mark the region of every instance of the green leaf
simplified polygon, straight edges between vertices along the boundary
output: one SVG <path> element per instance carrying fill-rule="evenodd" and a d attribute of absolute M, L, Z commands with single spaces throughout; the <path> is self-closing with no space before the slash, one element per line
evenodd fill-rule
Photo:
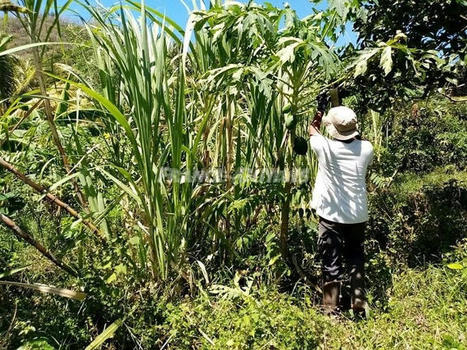
<path fill-rule="evenodd" d="M 372 49 L 367 49 L 362 51 L 357 58 L 350 66 L 349 68 L 355 68 L 354 74 L 354 78 L 364 74 L 367 70 L 368 61 L 377 53 L 380 51 L 380 48 L 370 48 Z"/>
<path fill-rule="evenodd" d="M 37 349 L 38 350 L 54 350 L 55 348 L 49 344 L 47 339 L 41 337 L 41 338 L 25 342 L 21 346 L 16 349 L 19 350 L 33 350 Z"/>
<path fill-rule="evenodd" d="M 0 192 L 0 201 L 7 200 L 11 198 L 13 198 L 17 196 L 14 192 L 7 192 L 9 193 L 1 194 Z"/>
<path fill-rule="evenodd" d="M 129 243 L 132 245 L 136 245 L 140 244 L 140 237 L 138 236 L 133 236 L 130 240 L 129 238 Z"/>
<path fill-rule="evenodd" d="M 66 45 L 66 44 L 70 45 L 69 43 L 59 42 L 44 42 L 42 43 L 36 43 L 28 44 L 20 46 L 3 51 L 0 52 L 0 57 L 3 56 L 14 54 L 21 51 L 30 49 L 34 47 L 37 47 L 47 45 Z"/>
<path fill-rule="evenodd" d="M 115 333 L 119 327 L 123 324 L 123 319 L 119 319 L 114 322 L 108 327 L 89 344 L 85 349 L 86 350 L 90 350 L 99 349 L 105 341 L 111 338 Z"/>
<path fill-rule="evenodd" d="M 278 53 L 277 51 L 277 56 L 279 59 L 283 64 L 287 62 L 293 63 L 295 59 L 295 52 L 298 48 L 304 44 L 303 41 L 297 38 L 289 37 L 284 37 L 286 38 L 283 38 L 279 41 L 279 45 L 286 44 L 288 44 L 281 49 Z"/>
<path fill-rule="evenodd" d="M 125 275 L 127 272 L 127 268 L 124 264 L 120 264 L 115 267 L 115 272 L 117 275 L 122 274 L 120 275 Z"/>
<path fill-rule="evenodd" d="M 367 70 L 367 62 L 366 60 L 362 60 L 358 62 L 355 68 L 354 77 L 357 77 L 364 74 Z"/>
<path fill-rule="evenodd" d="M 79 173 L 75 173 L 64 177 L 52 185 L 48 188 L 48 192 L 52 192 L 53 191 L 59 187 L 63 184 L 69 181 L 79 175 Z"/>
<path fill-rule="evenodd" d="M 349 5 L 348 5 L 346 0 L 329 0 L 328 5 L 330 9 L 336 11 L 337 15 L 343 19 L 347 18 L 346 17 L 349 12 Z"/>
<path fill-rule="evenodd" d="M 107 278 L 106 282 L 107 284 L 111 284 L 112 282 L 116 281 L 117 277 L 117 275 L 118 274 L 114 273 L 113 274 L 108 277 L 110 278 Z"/>
<path fill-rule="evenodd" d="M 12 39 L 13 37 L 11 35 L 7 35 L 4 34 L 0 35 L 0 51 L 3 50 Z"/>
<path fill-rule="evenodd" d="M 462 264 L 455 262 L 457 263 L 451 263 L 447 265 L 448 268 L 454 270 L 460 270 L 464 268 Z"/>
<path fill-rule="evenodd" d="M 380 66 L 383 68 L 385 75 L 388 75 L 392 69 L 393 60 L 392 59 L 392 50 L 391 46 L 388 46 L 383 49 L 381 56 L 380 62 Z"/>
<path fill-rule="evenodd" d="M 276 262 L 276 261 L 282 256 L 279 254 L 275 256 L 271 259 L 270 260 L 268 264 L 268 266 L 271 266 L 275 264 Z"/>
<path fill-rule="evenodd" d="M 0 279 L 7 277 L 22 271 L 28 268 L 30 266 L 26 266 L 24 267 L 18 268 L 8 271 L 1 273 L 0 274 Z"/>
<path fill-rule="evenodd" d="M 201 261 L 197 260 L 197 262 L 199 266 L 205 280 L 206 284 L 209 284 L 209 277 L 205 266 Z"/>
<path fill-rule="evenodd" d="M 139 204 L 142 205 L 141 199 L 139 198 L 137 193 L 130 187 L 125 184 L 121 181 L 105 170 L 101 167 L 96 167 L 96 169 L 100 171 L 102 173 L 109 178 L 127 194 L 132 198 Z M 118 168 L 117 170 L 124 170 L 119 168 Z"/>

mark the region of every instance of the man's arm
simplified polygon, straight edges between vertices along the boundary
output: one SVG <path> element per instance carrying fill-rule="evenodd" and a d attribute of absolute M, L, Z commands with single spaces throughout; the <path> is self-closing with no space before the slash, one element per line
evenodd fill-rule
<path fill-rule="evenodd" d="M 310 137 L 320 133 L 320 129 L 322 118 L 323 115 L 321 111 L 317 111 L 314 118 L 309 127 L 309 133 Z"/>

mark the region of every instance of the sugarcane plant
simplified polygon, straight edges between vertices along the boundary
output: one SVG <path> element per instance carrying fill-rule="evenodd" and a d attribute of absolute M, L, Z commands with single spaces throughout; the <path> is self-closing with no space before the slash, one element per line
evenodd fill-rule
<path fill-rule="evenodd" d="M 213 232 L 204 237 L 207 242 L 214 237 L 213 250 L 221 250 L 220 259 L 228 259 L 233 255 L 232 244 L 243 221 L 254 211 L 272 203 L 261 203 L 260 198 L 279 198 L 282 203 L 280 239 L 283 257 L 287 258 L 287 235 L 295 152 L 303 154 L 303 139 L 296 138 L 296 128 L 304 128 L 306 116 L 311 110 L 320 86 L 328 80 L 336 58 L 320 38 L 314 18 L 302 22 L 291 9 L 280 10 L 268 5 L 212 3 L 210 9 L 200 9 L 194 12 L 185 31 L 161 24 L 161 14 L 145 5 L 130 2 L 130 7 L 140 12 L 139 20 L 125 8 L 115 8 L 108 14 L 88 5 L 87 9 L 99 25 L 98 30 L 90 27 L 104 85 L 103 95 L 85 86 L 79 86 L 91 97 L 123 128 L 131 148 L 131 168 L 114 165 L 102 171 L 134 199 L 138 209 L 135 219 L 141 235 L 140 263 L 146 266 L 148 257 L 153 277 L 166 279 L 171 271 L 176 271 L 187 278 L 187 242 L 191 246 L 199 242 L 199 232 Z M 277 167 L 286 174 L 281 185 L 274 184 L 263 188 L 235 181 L 233 175 L 245 167 Z M 191 173 L 200 167 L 224 169 L 225 183 L 199 184 L 177 178 L 161 182 L 161 172 L 168 166 L 174 171 Z M 290 113 L 281 111 L 284 105 L 290 105 Z M 283 18 L 286 24 L 284 30 L 279 30 Z"/>
<path fill-rule="evenodd" d="M 48 76 L 64 81 L 62 103 L 58 104 L 55 114 L 67 115 L 69 106 L 73 105 L 78 119 L 80 105 L 78 97 L 69 96 L 70 86 L 92 100 L 98 114 L 103 142 L 108 146 L 105 158 L 98 161 L 92 158 L 80 160 L 80 178 L 93 207 L 102 216 L 109 211 L 108 202 L 122 210 L 126 223 L 123 235 L 130 244 L 131 263 L 136 275 L 143 279 L 164 280 L 174 275 L 192 281 L 190 249 L 199 249 L 197 259 L 213 254 L 222 263 L 229 263 L 235 256 L 234 244 L 242 237 L 242 228 L 262 211 L 280 213 L 279 238 L 282 256 L 288 262 L 287 238 L 295 167 L 309 165 L 311 156 L 301 157 L 308 142 L 303 138 L 308 116 L 314 113 L 316 96 L 331 78 L 337 59 L 321 36 L 319 17 L 314 16 L 301 20 L 290 8 L 280 9 L 267 5 L 212 2 L 208 9 L 201 5 L 193 12 L 185 29 L 143 3 L 130 2 L 107 10 L 88 4 L 83 4 L 93 20 L 87 27 L 95 54 L 101 86 L 93 86 L 77 73 L 66 69 L 66 77 Z M 255 182 L 238 176 L 243 170 L 257 168 L 277 169 L 285 175 L 278 182 Z M 116 198 L 103 198 L 90 190 L 100 176 L 120 188 L 122 194 Z M 222 169 L 225 178 L 220 181 L 203 182 L 189 177 L 201 169 Z M 32 40 L 38 40 L 41 27 L 41 17 L 33 17 L 26 20 Z M 112 238 L 105 223 L 101 228 L 108 238 Z M 44 6 L 47 13 L 54 3 L 48 1 Z M 77 148 L 85 153 L 75 136 Z"/>

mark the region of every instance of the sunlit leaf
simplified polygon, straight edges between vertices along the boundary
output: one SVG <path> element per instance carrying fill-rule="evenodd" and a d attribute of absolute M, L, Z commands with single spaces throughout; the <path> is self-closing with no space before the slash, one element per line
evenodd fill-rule
<path fill-rule="evenodd" d="M 14 286 L 31 289 L 45 293 L 53 294 L 67 298 L 76 300 L 81 301 L 85 299 L 86 295 L 85 293 L 71 290 L 62 288 L 58 288 L 44 285 L 40 284 L 34 284 L 24 283 L 9 281 L 0 281 L 0 285 L 9 285 Z"/>
<path fill-rule="evenodd" d="M 391 46 L 386 46 L 383 50 L 381 54 L 380 65 L 383 68 L 385 75 L 388 75 L 392 69 L 392 63 L 393 65 L 392 56 L 392 50 Z"/>
<path fill-rule="evenodd" d="M 123 323 L 123 319 L 118 319 L 110 325 L 100 334 L 84 349 L 87 350 L 93 350 L 98 349 L 102 346 L 105 341 L 113 337 L 115 333 L 118 329 Z"/>
<path fill-rule="evenodd" d="M 461 263 L 455 262 L 457 263 L 451 263 L 447 265 L 448 268 L 454 270 L 459 270 L 463 269 L 463 265 Z"/>

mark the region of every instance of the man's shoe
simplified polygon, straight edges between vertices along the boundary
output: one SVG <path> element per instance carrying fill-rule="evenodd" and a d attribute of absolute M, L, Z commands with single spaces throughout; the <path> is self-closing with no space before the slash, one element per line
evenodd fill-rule
<path fill-rule="evenodd" d="M 357 298 L 353 298 L 352 303 L 352 309 L 354 317 L 358 319 L 363 319 L 368 318 L 369 314 L 369 308 L 367 302 L 363 299 Z"/>

